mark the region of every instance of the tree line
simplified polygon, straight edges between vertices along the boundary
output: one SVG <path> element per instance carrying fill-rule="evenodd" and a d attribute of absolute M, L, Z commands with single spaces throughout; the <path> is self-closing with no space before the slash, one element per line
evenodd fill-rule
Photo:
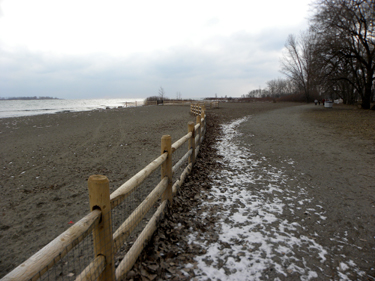
<path fill-rule="evenodd" d="M 248 96 L 263 96 L 278 97 L 283 95 L 301 93 L 307 102 L 319 98 L 341 98 L 345 104 L 353 104 L 360 100 L 362 108 L 369 109 L 374 99 L 375 79 L 374 75 L 375 67 L 375 1 L 371 0 L 317 0 L 312 4 L 313 14 L 309 20 L 309 29 L 302 32 L 297 36 L 292 34 L 287 38 L 283 55 L 281 59 L 281 72 L 288 78 L 271 80 L 267 82 L 267 89 L 260 93 L 256 90 L 249 93 Z"/>

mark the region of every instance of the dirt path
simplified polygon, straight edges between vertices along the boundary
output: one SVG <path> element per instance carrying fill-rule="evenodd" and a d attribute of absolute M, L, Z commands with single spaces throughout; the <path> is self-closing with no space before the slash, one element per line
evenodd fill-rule
<path fill-rule="evenodd" d="M 375 272 L 375 192 L 374 185 L 375 149 L 374 140 L 336 127 L 338 121 L 320 120 L 328 111 L 322 107 L 318 108 L 313 105 L 259 104 L 225 104 L 218 110 L 210 111 L 225 124 L 221 132 L 209 149 L 213 158 L 207 164 L 203 158 L 198 161 L 192 176 L 180 193 L 173 210 L 158 232 L 129 277 L 138 274 L 154 278 L 156 273 L 161 279 L 190 280 L 374 280 Z M 157 272 L 148 271 L 150 262 L 159 265 Z M 368 119 L 374 120 L 374 116 L 370 111 Z"/>
<path fill-rule="evenodd" d="M 312 105 L 302 106 L 280 109 L 265 114 L 253 116 L 238 129 L 243 134 L 241 139 L 257 157 L 265 157 L 270 164 L 278 169 L 284 169 L 289 178 L 295 177 L 296 188 L 306 188 L 306 201 L 301 204 L 295 202 L 286 207 L 280 219 L 286 219 L 291 222 L 296 221 L 302 226 L 301 234 L 311 237 L 327 251 L 325 262 L 313 265 L 320 269 L 317 272 L 320 278 L 345 279 L 361 279 L 372 278 L 375 274 L 375 193 L 374 176 L 375 159 L 373 142 L 354 135 L 350 136 L 344 132 L 339 132 L 329 125 L 329 119 L 325 124 L 317 123 L 310 119 L 306 119 L 304 113 L 316 108 Z M 289 161 L 290 165 L 286 164 L 285 160 Z M 305 253 L 310 253 L 308 248 Z"/>
<path fill-rule="evenodd" d="M 215 229 L 219 235 L 219 239 L 206 246 L 207 235 L 203 235 L 204 239 L 197 239 L 199 231 L 191 233 L 189 242 L 197 243 L 206 248 L 207 253 L 197 257 L 198 267 L 195 271 L 200 280 L 206 280 L 208 276 L 211 280 L 271 279 L 278 278 L 288 280 L 312 279 L 355 280 L 371 279 L 375 274 L 374 254 L 375 248 L 375 205 L 374 176 L 375 158 L 373 152 L 372 141 L 355 136 L 348 137 L 344 134 L 338 133 L 332 128 L 305 118 L 305 113 L 313 108 L 312 104 L 278 109 L 261 114 L 250 115 L 246 118 L 240 119 L 223 127 L 223 136 L 218 144 L 222 167 L 220 174 L 212 175 L 213 187 L 208 193 L 208 203 L 202 203 L 202 207 L 209 205 L 219 210 Z"/>

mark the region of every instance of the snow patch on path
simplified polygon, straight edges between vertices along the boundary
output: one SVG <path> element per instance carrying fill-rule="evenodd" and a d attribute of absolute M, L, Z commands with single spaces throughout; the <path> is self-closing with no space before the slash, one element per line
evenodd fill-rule
<path fill-rule="evenodd" d="M 302 235 L 304 228 L 300 217 L 293 217 L 294 212 L 302 208 L 308 202 L 313 202 L 304 186 L 288 186 L 291 181 L 296 185 L 296 179 L 286 175 L 285 170 L 274 167 L 268 163 L 265 157 L 256 157 L 246 145 L 239 143 L 238 139 L 239 133 L 236 128 L 243 122 L 248 121 L 249 117 L 245 117 L 223 126 L 223 136 L 217 146 L 219 153 L 222 157 L 219 161 L 224 165 L 220 174 L 210 175 L 214 185 L 209 191 L 208 198 L 201 206 L 209 205 L 214 206 L 218 211 L 213 215 L 217 217 L 215 228 L 219 238 L 213 243 L 208 243 L 204 236 L 194 232 L 189 237 L 189 243 L 198 243 L 207 249 L 204 255 L 196 257 L 197 264 L 194 268 L 197 280 L 248 280 L 271 279 L 278 280 L 288 277 L 296 277 L 302 280 L 310 280 L 318 277 L 318 273 L 323 272 L 328 253 L 326 249 L 313 239 L 319 234 L 307 235 Z M 311 207 L 308 212 L 315 213 L 321 220 L 325 220 L 324 212 L 318 205 L 316 209 Z M 281 216 L 287 209 L 294 219 L 282 219 Z M 341 278 L 345 279 L 344 271 L 348 269 L 345 263 L 341 263 Z M 294 165 L 294 161 L 287 158 L 283 164 L 288 165 Z M 205 211 L 205 216 L 213 216 Z"/>

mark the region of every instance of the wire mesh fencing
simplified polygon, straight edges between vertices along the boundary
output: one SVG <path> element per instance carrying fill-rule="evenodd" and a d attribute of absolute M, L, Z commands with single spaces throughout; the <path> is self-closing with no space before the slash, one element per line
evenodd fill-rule
<path fill-rule="evenodd" d="M 42 273 L 45 269 L 45 268 L 40 271 L 31 278 L 31 280 L 70 280 L 75 280 L 80 273 L 90 264 L 92 259 L 94 255 L 92 237 L 92 233 L 86 237 L 72 250 L 65 256 L 63 257 L 60 255 L 53 259 L 54 265 L 48 270 L 43 274 Z M 99 275 L 95 276 L 98 277 Z"/>
<path fill-rule="evenodd" d="M 163 136 L 161 144 L 161 155 L 113 192 L 110 195 L 109 181 L 107 177 L 99 175 L 90 176 L 88 182 L 91 213 L 86 216 L 52 241 L 45 247 L 6 276 L 1 280 L 120 280 L 131 268 L 143 248 L 154 232 L 167 205 L 172 203 L 173 195 L 181 184 L 186 176 L 191 170 L 195 157 L 195 147 L 199 148 L 205 129 L 205 117 L 203 108 L 199 108 L 201 116 L 197 117 L 197 125 L 189 124 L 189 133 L 178 140 L 173 144 L 170 136 Z"/>

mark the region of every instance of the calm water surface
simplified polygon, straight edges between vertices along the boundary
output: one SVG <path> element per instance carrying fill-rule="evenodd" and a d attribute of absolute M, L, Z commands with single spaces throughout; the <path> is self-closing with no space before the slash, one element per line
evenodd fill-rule
<path fill-rule="evenodd" d="M 110 108 L 135 106 L 135 102 L 137 102 L 137 106 L 143 105 L 143 99 L 90 99 L 68 100 L 49 99 L 45 100 L 0 100 L 0 118 L 4 118 L 26 116 L 45 114 L 53 114 L 59 112 L 64 112 L 90 111 L 90 110 Z"/>

